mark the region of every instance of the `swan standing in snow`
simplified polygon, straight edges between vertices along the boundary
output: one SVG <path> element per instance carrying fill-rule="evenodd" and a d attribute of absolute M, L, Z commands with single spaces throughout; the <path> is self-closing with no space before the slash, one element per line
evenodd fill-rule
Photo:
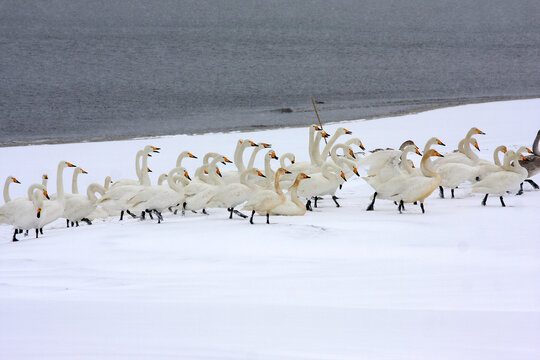
<path fill-rule="evenodd" d="M 88 185 L 86 195 L 80 194 L 72 194 L 68 197 L 66 197 L 65 203 L 65 207 L 63 215 L 64 218 L 73 225 L 79 226 L 79 221 L 84 221 L 91 226 L 92 222 L 88 217 L 96 210 L 98 198 L 95 194 L 100 192 L 100 197 L 104 195 L 106 191 L 102 185 L 95 183 Z"/>
<path fill-rule="evenodd" d="M 484 179 L 474 184 L 472 188 L 472 193 L 481 193 L 485 194 L 481 204 L 485 206 L 489 194 L 499 195 L 500 201 L 502 206 L 505 207 L 503 196 L 505 192 L 519 186 L 527 177 L 527 170 L 521 166 L 518 160 L 522 156 L 523 148 L 520 148 L 517 152 L 509 151 L 506 153 L 504 163 L 502 167 L 502 171 L 495 172 L 487 175 Z M 513 161 L 513 167 L 511 164 Z"/>
<path fill-rule="evenodd" d="M 274 190 L 269 190 L 265 189 L 256 191 L 252 194 L 242 209 L 245 210 L 252 211 L 250 219 L 250 223 L 253 224 L 253 217 L 256 212 L 262 215 L 266 215 L 266 223 L 269 224 L 269 219 L 270 211 L 276 207 L 282 204 L 286 201 L 286 197 L 281 188 L 279 183 L 280 177 L 284 174 L 291 173 L 283 168 L 279 168 L 276 172 L 274 182 Z"/>
<path fill-rule="evenodd" d="M 540 150 L 539 146 L 540 138 L 540 130 L 539 130 L 535 139 L 533 143 L 532 150 L 533 154 L 525 157 L 525 159 L 519 160 L 521 166 L 525 168 L 528 173 L 527 177 L 524 181 L 528 182 L 534 189 L 539 189 L 539 186 L 530 178 L 532 177 L 540 172 Z M 521 195 L 523 192 L 523 183 L 520 184 L 520 189 L 517 195 Z"/>
<path fill-rule="evenodd" d="M 270 215 L 291 216 L 301 216 L 305 215 L 306 211 L 306 206 L 299 200 L 298 193 L 298 188 L 301 181 L 307 179 L 311 177 L 303 173 L 297 175 L 294 183 L 289 187 L 288 192 L 290 198 L 280 205 L 270 210 Z"/>
<path fill-rule="evenodd" d="M 7 203 L 11 201 L 11 198 L 9 194 L 9 187 L 11 183 L 13 183 L 22 184 L 16 178 L 12 176 L 8 176 L 6 179 L 4 186 L 3 192 L 4 202 Z"/>
<path fill-rule="evenodd" d="M 25 230 L 35 229 L 37 238 L 38 238 L 40 226 L 39 219 L 41 215 L 43 200 L 47 195 L 45 187 L 40 184 L 32 184 L 28 190 L 28 198 L 20 198 L 9 202 L 0 208 L 0 219 L 4 219 L 4 222 L 14 226 L 14 233 L 12 239 L 13 242 L 17 242 L 16 234 Z"/>
<path fill-rule="evenodd" d="M 305 198 L 307 202 L 304 206 L 307 210 L 312 210 L 311 205 L 311 199 L 315 198 L 314 207 L 317 207 L 317 201 L 320 196 L 331 195 L 336 207 L 340 207 L 335 193 L 340 185 L 347 180 L 341 168 L 336 165 L 332 162 L 327 162 L 321 167 L 321 172 L 312 174 L 308 178 L 304 177 L 301 179 L 308 179 L 300 183 L 295 191 L 297 193 L 303 198 Z M 299 179 L 297 175 L 295 182 Z"/>
<path fill-rule="evenodd" d="M 48 200 L 49 197 L 47 193 L 46 187 L 41 184 L 31 184 L 27 190 L 27 196 L 14 199 L 9 198 L 9 201 L 0 207 L 0 224 L 10 224 L 14 221 L 12 217 L 13 217 L 15 212 L 15 208 L 21 205 L 17 205 L 18 202 L 27 201 L 32 201 L 34 192 L 37 189 L 41 189 L 45 196 Z"/>

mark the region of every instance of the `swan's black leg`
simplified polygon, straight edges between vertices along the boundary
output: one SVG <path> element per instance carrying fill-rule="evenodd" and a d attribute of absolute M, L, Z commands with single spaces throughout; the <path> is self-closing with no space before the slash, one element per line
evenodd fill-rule
<path fill-rule="evenodd" d="M 515 194 L 518 195 L 522 195 L 523 193 L 523 181 L 520 185 L 520 190 Z"/>
<path fill-rule="evenodd" d="M 314 207 L 317 208 L 318 206 L 318 201 L 319 197 L 317 196 L 315 196 L 314 199 Z"/>
<path fill-rule="evenodd" d="M 489 194 L 486 194 L 481 203 L 483 206 L 486 206 L 487 199 Z"/>
<path fill-rule="evenodd" d="M 229 214 L 230 212 L 229 219 L 232 219 L 233 215 L 233 208 L 228 208 Z"/>
<path fill-rule="evenodd" d="M 306 210 L 308 211 L 312 211 L 311 203 L 311 199 L 308 199 L 306 203 Z"/>
<path fill-rule="evenodd" d="M 169 209 L 168 210 L 172 213 L 173 213 L 172 206 L 167 208 Z"/>
<path fill-rule="evenodd" d="M 208 215 L 209 215 L 206 211 L 205 207 L 204 209 L 203 207 L 202 212 L 203 214 Z"/>
<path fill-rule="evenodd" d="M 439 194 L 440 198 L 444 198 L 444 190 L 442 186 L 439 186 Z"/>
<path fill-rule="evenodd" d="M 340 207 L 340 205 L 337 201 L 338 197 L 334 195 L 333 194 L 332 198 L 336 205 L 336 207 Z"/>
<path fill-rule="evenodd" d="M 120 220 L 121 222 L 123 219 L 124 211 L 124 210 L 121 211 Z"/>
<path fill-rule="evenodd" d="M 237 210 L 233 210 L 235 214 L 245 219 L 245 218 L 249 217 L 248 216 Z"/>
<path fill-rule="evenodd" d="M 40 228 L 39 230 L 41 235 L 43 235 L 43 228 Z"/>
<path fill-rule="evenodd" d="M 540 189 L 540 186 L 532 180 L 530 179 L 529 179 L 524 180 L 529 183 L 534 189 Z"/>
<path fill-rule="evenodd" d="M 69 228 L 69 219 L 66 219 L 66 227 Z"/>
<path fill-rule="evenodd" d="M 152 212 L 149 210 L 147 209 L 145 210 L 148 215 L 152 221 L 153 219 Z"/>
<path fill-rule="evenodd" d="M 187 203 L 185 202 L 184 201 L 182 208 L 182 216 L 185 216 L 185 212 Z"/>
<path fill-rule="evenodd" d="M 253 219 L 255 212 L 255 210 L 252 210 L 251 216 L 250 219 L 250 224 L 253 224 Z"/>
<path fill-rule="evenodd" d="M 500 196 L 500 200 L 502 207 L 505 207 L 505 204 L 503 200 L 503 196 Z"/>
<path fill-rule="evenodd" d="M 400 200 L 400 202 L 398 206 L 398 209 L 401 215 L 402 212 L 402 208 L 404 210 L 403 200 Z"/>
<path fill-rule="evenodd" d="M 175 215 L 177 215 L 178 211 L 178 209 L 175 209 L 173 213 Z"/>
<path fill-rule="evenodd" d="M 29 230 L 25 230 L 25 234 L 24 235 L 25 237 L 28 236 Z M 22 234 L 22 229 L 21 232 Z"/>
<path fill-rule="evenodd" d="M 422 210 L 422 213 L 425 213 L 424 205 L 421 201 L 420 206 Z"/>
<path fill-rule="evenodd" d="M 39 236 L 39 231 L 36 227 L 35 232 L 35 238 L 37 239 Z"/>
<path fill-rule="evenodd" d="M 78 221 L 74 222 L 76 223 L 76 227 L 79 227 L 79 225 Z"/>
<path fill-rule="evenodd" d="M 371 203 L 370 204 L 367 208 L 366 211 L 373 211 L 374 209 L 374 204 L 376 199 L 377 193 L 378 192 L 374 192 L 373 198 Z"/>
<path fill-rule="evenodd" d="M 145 220 L 145 213 L 143 210 L 141 213 L 141 220 Z"/>
<path fill-rule="evenodd" d="M 454 198 L 454 189 L 451 189 L 451 198 Z"/>
<path fill-rule="evenodd" d="M 14 242 L 20 241 L 16 238 L 17 232 L 18 234 L 18 229 L 15 229 L 14 232 L 12 240 Z"/>
<path fill-rule="evenodd" d="M 71 227 L 74 227 L 74 223 L 75 222 L 71 221 Z"/>
<path fill-rule="evenodd" d="M 269 213 L 267 213 L 266 216 L 266 223 L 269 224 L 270 224 L 269 221 Z"/>
<path fill-rule="evenodd" d="M 137 218 L 137 216 L 128 210 L 125 211 L 133 218 Z"/>
<path fill-rule="evenodd" d="M 153 209 L 153 211 L 156 215 L 158 219 L 158 225 L 163 219 L 163 217 L 161 213 L 155 209 Z"/>

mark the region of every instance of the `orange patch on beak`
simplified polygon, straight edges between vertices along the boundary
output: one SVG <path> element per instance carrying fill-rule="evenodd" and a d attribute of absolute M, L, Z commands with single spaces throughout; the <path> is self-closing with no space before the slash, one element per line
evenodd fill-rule
<path fill-rule="evenodd" d="M 353 171 L 355 174 L 356 175 L 359 177 L 360 175 L 356 167 L 355 168 L 354 166 Z"/>
<path fill-rule="evenodd" d="M 149 168 L 147 168 L 147 172 L 151 172 L 153 171 Z"/>
<path fill-rule="evenodd" d="M 188 153 L 188 155 L 190 158 L 194 158 L 197 159 L 197 157 L 191 153 Z"/>
<path fill-rule="evenodd" d="M 327 132 L 323 131 L 321 134 L 323 138 L 326 138 L 330 136 Z"/>
<path fill-rule="evenodd" d="M 340 177 L 341 175 L 341 177 L 344 181 L 348 181 L 347 180 L 343 171 L 342 170 Z"/>
<path fill-rule="evenodd" d="M 206 170 L 203 171 L 205 172 L 203 173 L 208 174 L 208 171 Z"/>
<path fill-rule="evenodd" d="M 360 142 L 359 147 L 363 150 L 365 150 L 365 148 L 362 142 Z"/>
<path fill-rule="evenodd" d="M 445 144 L 438 139 L 437 140 L 437 144 L 443 146 L 445 146 Z"/>
<path fill-rule="evenodd" d="M 84 174 L 88 174 L 88 172 L 84 170 L 81 169 L 81 172 Z"/>
<path fill-rule="evenodd" d="M 352 149 L 350 150 L 349 151 L 350 156 L 354 159 L 356 159 L 356 158 Z"/>
<path fill-rule="evenodd" d="M 185 171 L 184 176 L 191 181 L 191 179 L 187 171 Z"/>
<path fill-rule="evenodd" d="M 260 144 L 265 148 L 270 148 L 271 146 L 271 144 L 263 143 Z"/>
<path fill-rule="evenodd" d="M 527 152 L 531 154 L 533 154 L 533 151 L 529 148 L 527 148 Z"/>
<path fill-rule="evenodd" d="M 76 167 L 74 164 L 67 162 L 66 163 L 68 167 Z"/>
<path fill-rule="evenodd" d="M 261 177 L 266 178 L 266 176 L 264 174 L 263 175 L 261 171 L 257 171 L 257 175 Z"/>
<path fill-rule="evenodd" d="M 38 208 L 37 211 L 37 218 L 40 218 L 41 212 L 41 208 Z"/>
<path fill-rule="evenodd" d="M 48 179 L 48 175 L 44 174 L 43 177 L 43 179 Z"/>
<path fill-rule="evenodd" d="M 474 146 L 478 151 L 480 151 L 479 146 L 477 142 L 476 143 L 475 141 Z"/>
<path fill-rule="evenodd" d="M 221 178 L 222 176 L 222 175 L 219 169 L 220 168 L 216 168 L 216 172 Z"/>
<path fill-rule="evenodd" d="M 224 157 L 224 161 L 227 163 L 232 163 L 232 161 L 231 161 L 226 157 Z"/>
<path fill-rule="evenodd" d="M 420 155 L 421 157 L 422 155 L 418 148 L 415 149 L 416 154 Z"/>
<path fill-rule="evenodd" d="M 12 181 L 19 184 L 21 183 L 15 178 L 12 178 Z"/>
<path fill-rule="evenodd" d="M 293 164 L 295 163 L 295 159 L 294 157 L 291 161 L 292 165 Z"/>
<path fill-rule="evenodd" d="M 502 151 L 504 151 L 502 152 L 506 154 L 507 152 L 507 148 L 505 146 Z"/>
<path fill-rule="evenodd" d="M 347 134 L 352 134 L 352 132 L 346 129 L 344 129 L 346 135 Z"/>

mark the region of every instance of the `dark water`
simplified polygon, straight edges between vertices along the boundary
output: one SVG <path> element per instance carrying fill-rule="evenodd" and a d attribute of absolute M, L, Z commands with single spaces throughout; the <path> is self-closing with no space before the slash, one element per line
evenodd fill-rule
<path fill-rule="evenodd" d="M 228 130 L 264 126 L 297 125 L 313 122 L 310 95 L 325 102 L 320 108 L 323 121 L 357 118 L 441 105 L 502 98 L 540 96 L 540 1 L 476 0 L 472 1 L 426 0 L 400 1 L 371 0 L 323 1 L 247 1 L 242 0 L 214 1 L 118 1 L 110 0 L 0 1 L 0 144 L 73 140 Z M 291 107 L 292 113 L 275 110 Z"/>

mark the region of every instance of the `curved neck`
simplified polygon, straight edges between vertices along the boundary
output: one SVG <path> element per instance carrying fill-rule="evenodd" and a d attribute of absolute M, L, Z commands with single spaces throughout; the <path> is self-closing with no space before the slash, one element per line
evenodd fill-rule
<path fill-rule="evenodd" d="M 72 194 L 78 194 L 78 176 L 81 172 L 81 169 L 77 167 L 77 168 L 74 169 L 72 180 Z"/>
<path fill-rule="evenodd" d="M 13 181 L 11 177 L 9 175 L 6 179 L 4 186 L 3 194 L 5 203 L 6 203 L 12 200 L 11 199 L 9 193 L 9 187 L 10 185 Z"/>
<path fill-rule="evenodd" d="M 535 139 L 532 146 L 532 150 L 535 156 L 540 156 L 539 141 L 540 143 L 540 130 L 539 130 Z"/>
<path fill-rule="evenodd" d="M 291 200 L 296 205 L 301 209 L 306 209 L 306 206 L 299 200 L 298 195 L 298 187 L 301 180 L 300 176 L 298 176 L 295 181 L 289 188 L 289 192 Z"/>
<path fill-rule="evenodd" d="M 185 169 L 181 167 L 178 167 L 171 169 L 167 176 L 167 182 L 169 187 L 173 190 L 178 192 L 182 190 L 182 186 L 186 184 L 180 179 L 184 178 L 187 182 L 188 179 L 184 177 L 183 171 L 184 173 Z M 179 184 L 175 181 L 175 179 L 179 179 L 182 183 L 182 185 Z M 177 177 L 176 174 L 180 174 Z"/>
<path fill-rule="evenodd" d="M 420 165 L 422 173 L 425 177 L 441 177 L 433 170 L 432 166 L 432 163 L 430 159 L 432 155 L 428 155 L 424 154 Z"/>
<path fill-rule="evenodd" d="M 64 194 L 63 175 L 63 170 L 65 166 L 65 162 L 61 161 L 58 165 L 57 172 L 57 200 L 64 202 Z"/>
<path fill-rule="evenodd" d="M 312 162 L 311 160 L 312 165 L 321 166 L 323 162 L 323 160 L 321 157 L 320 149 L 320 145 L 322 138 L 322 132 L 318 131 L 314 138 L 313 148 L 310 151 L 310 158 L 312 158 Z"/>
<path fill-rule="evenodd" d="M 177 158 L 176 165 L 176 167 L 181 167 L 183 159 L 187 157 L 188 156 L 188 152 L 186 151 L 182 151 Z"/>
<path fill-rule="evenodd" d="M 505 151 L 503 150 L 507 148 L 503 145 L 504 146 L 500 146 L 495 149 L 493 155 L 494 164 L 498 166 L 501 166 L 501 163 L 499 153 Z"/>
<path fill-rule="evenodd" d="M 400 157 L 401 163 L 404 170 L 409 174 L 411 174 L 413 171 L 411 164 L 407 158 L 408 154 L 413 151 L 412 148 L 413 147 L 406 147 L 404 151 L 402 153 Z"/>
<path fill-rule="evenodd" d="M 343 149 L 344 153 L 347 153 L 350 147 L 344 144 L 338 144 L 333 147 L 331 152 L 330 154 L 333 161 L 337 166 L 343 169 L 345 166 L 352 168 L 356 165 L 355 164 L 352 160 L 347 159 L 344 157 L 338 157 L 337 152 L 338 149 Z"/>
<path fill-rule="evenodd" d="M 167 174 L 161 174 L 158 179 L 158 184 L 159 186 L 162 185 L 165 180 L 169 178 L 168 177 Z"/>
<path fill-rule="evenodd" d="M 244 170 L 240 175 L 240 183 L 248 187 L 253 190 L 257 189 L 256 188 L 255 185 L 249 182 L 248 180 L 248 176 L 250 173 L 254 173 L 255 175 L 254 169 L 246 169 L 248 170 Z"/>
<path fill-rule="evenodd" d="M 41 184 L 34 184 L 30 185 L 27 192 L 28 200 L 32 201 L 32 199 L 34 192 L 36 189 L 40 189 L 42 191 L 46 190 L 45 186 L 44 186 Z"/>
<path fill-rule="evenodd" d="M 270 163 L 272 158 L 271 159 L 270 153 L 265 156 L 265 160 L 264 175 L 268 178 L 270 178 L 274 176 L 274 172 L 271 167 Z"/>
<path fill-rule="evenodd" d="M 277 171 L 275 175 L 274 186 L 276 193 L 280 196 L 284 196 L 284 194 L 280 186 L 279 181 L 282 173 L 281 171 Z"/>
<path fill-rule="evenodd" d="M 234 160 L 238 171 L 241 172 L 245 170 L 245 166 L 243 162 L 243 154 L 245 150 L 250 144 L 251 143 L 246 140 L 245 139 L 242 143 L 237 145 L 237 148 L 235 152 Z"/>
<path fill-rule="evenodd" d="M 437 138 L 433 137 L 427 141 L 423 150 L 424 153 L 428 152 L 431 148 L 437 141 Z"/>
<path fill-rule="evenodd" d="M 87 196 L 90 201 L 95 204 L 98 200 L 95 194 L 97 192 L 99 192 L 102 197 L 105 194 L 106 190 L 104 187 L 99 184 L 95 183 L 88 185 L 87 192 Z"/>
<path fill-rule="evenodd" d="M 316 159 L 314 157 L 314 152 L 313 152 L 315 137 L 315 130 L 314 125 L 311 125 L 309 128 L 309 135 L 308 142 L 309 140 L 308 148 L 310 159 L 312 163 L 315 163 Z"/>
<path fill-rule="evenodd" d="M 205 155 L 203 158 L 203 165 L 205 165 L 209 163 L 211 157 L 213 159 L 218 156 L 219 156 L 219 154 L 212 152 L 210 152 L 206 154 Z"/>
<path fill-rule="evenodd" d="M 293 162 L 294 157 L 295 158 L 294 154 L 290 153 L 286 153 L 280 156 L 280 167 L 285 168 L 286 168 L 285 160 L 288 159 L 292 165 Z"/>
<path fill-rule="evenodd" d="M 468 158 L 475 162 L 476 162 L 479 160 L 478 156 L 474 153 L 471 147 L 471 140 L 467 141 L 465 141 L 462 146 L 463 152 Z"/>
<path fill-rule="evenodd" d="M 248 170 L 252 168 L 253 168 L 256 156 L 264 147 L 265 146 L 259 145 L 253 151 L 250 157 L 247 168 Z"/>
<path fill-rule="evenodd" d="M 42 178 L 42 184 L 46 189 L 48 182 L 48 176 L 47 178 L 43 177 Z"/>
<path fill-rule="evenodd" d="M 339 137 L 343 134 L 341 130 L 342 129 L 338 129 L 334 135 L 333 135 L 324 148 L 323 151 L 320 156 L 322 162 L 325 162 L 332 147 Z"/>

